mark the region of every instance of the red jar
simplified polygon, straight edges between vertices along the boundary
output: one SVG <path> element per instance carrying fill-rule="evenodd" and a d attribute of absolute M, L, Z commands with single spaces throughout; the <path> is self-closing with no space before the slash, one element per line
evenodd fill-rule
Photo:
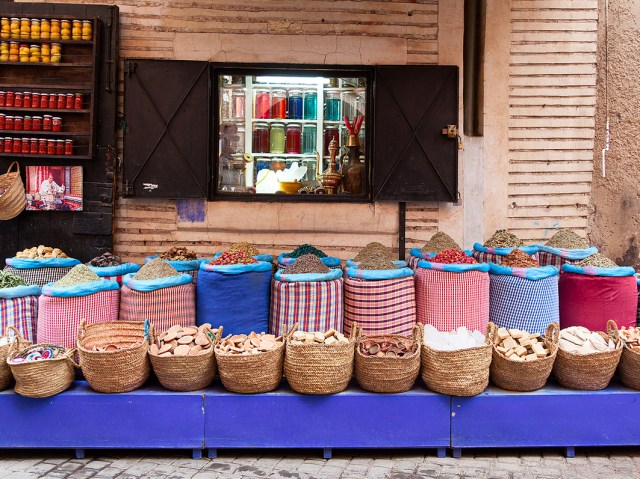
<path fill-rule="evenodd" d="M 52 131 L 57 132 L 61 132 L 62 130 L 62 118 L 60 117 L 53 117 L 52 120 Z"/>
<path fill-rule="evenodd" d="M 301 141 L 301 133 L 302 129 L 300 124 L 288 124 L 286 130 L 286 143 L 285 152 L 293 154 L 300 154 L 302 150 Z"/>
<path fill-rule="evenodd" d="M 23 93 L 19 92 L 16 92 L 15 94 L 14 105 L 16 108 L 22 108 L 24 103 L 23 102 Z"/>
<path fill-rule="evenodd" d="M 6 130 L 6 115 L 1 113 L 0 114 L 0 130 Z"/>
<path fill-rule="evenodd" d="M 4 152 L 4 137 L 0 137 L 0 153 Z"/>
<path fill-rule="evenodd" d="M 83 94 L 81 93 L 76 93 L 74 99 L 74 109 L 79 110 L 81 110 L 83 107 Z"/>
<path fill-rule="evenodd" d="M 40 116 L 33 116 L 32 121 L 32 131 L 42 131 L 43 123 L 43 118 Z"/>
<path fill-rule="evenodd" d="M 4 91 L 0 91 L 0 107 L 4 107 L 6 102 L 6 92 Z"/>
<path fill-rule="evenodd" d="M 39 139 L 38 140 L 38 154 L 43 155 L 47 154 L 47 149 L 48 143 L 47 139 L 41 138 Z"/>
<path fill-rule="evenodd" d="M 5 137 L 4 142 L 4 152 L 7 153 L 11 153 L 12 151 L 12 138 L 8 137 Z"/>
<path fill-rule="evenodd" d="M 23 108 L 31 108 L 32 102 L 32 96 L 31 92 L 24 92 L 23 95 Z"/>
<path fill-rule="evenodd" d="M 21 116 L 15 116 L 14 119 L 13 129 L 17 131 L 23 131 L 23 117 Z"/>
<path fill-rule="evenodd" d="M 15 92 L 9 91 L 7 93 L 6 91 L 5 106 L 8 107 L 14 107 L 15 101 Z"/>
<path fill-rule="evenodd" d="M 45 131 L 52 131 L 52 116 L 50 115 L 44 115 L 43 118 L 42 130 Z"/>
<path fill-rule="evenodd" d="M 30 153 L 33 154 L 38 154 L 39 148 L 39 142 L 37 138 L 31 138 L 30 141 Z"/>
<path fill-rule="evenodd" d="M 17 138 L 13 138 L 12 143 L 13 141 L 12 152 L 15 153 L 20 153 L 21 151 L 21 139 Z"/>
<path fill-rule="evenodd" d="M 52 139 L 48 139 L 50 140 L 47 140 L 47 154 L 50 155 L 55 155 L 56 153 L 56 140 Z"/>
<path fill-rule="evenodd" d="M 57 101 L 58 95 L 56 94 L 49 94 L 48 107 L 50 109 L 56 109 L 57 107 Z"/>
<path fill-rule="evenodd" d="M 40 106 L 39 106 L 41 109 L 45 109 L 49 107 L 49 95 L 46 93 L 41 93 L 40 96 Z"/>
<path fill-rule="evenodd" d="M 28 138 L 22 138 L 21 141 L 21 153 L 24 154 L 29 154 L 30 152 L 30 139 Z"/>
<path fill-rule="evenodd" d="M 33 121 L 31 116 L 24 116 L 23 125 L 23 130 L 26 131 L 32 131 L 33 127 Z"/>
<path fill-rule="evenodd" d="M 40 106 L 40 93 L 33 92 L 31 95 L 31 108 L 39 108 Z"/>
<path fill-rule="evenodd" d="M 56 141 L 56 155 L 64 155 L 65 153 L 65 141 L 61 139 L 57 140 Z"/>
<path fill-rule="evenodd" d="M 5 129 L 8 130 L 14 130 L 14 117 L 9 115 L 8 114 L 5 118 Z"/>
<path fill-rule="evenodd" d="M 70 93 L 69 92 L 66 96 L 65 108 L 68 109 L 74 109 L 75 99 L 75 98 L 74 94 Z"/>
<path fill-rule="evenodd" d="M 66 107 L 66 95 L 62 94 L 60 94 L 58 95 L 57 104 L 57 108 L 60 109 L 65 109 Z"/>
<path fill-rule="evenodd" d="M 65 140 L 65 147 L 64 154 L 67 155 L 73 155 L 73 140 L 69 139 Z"/>

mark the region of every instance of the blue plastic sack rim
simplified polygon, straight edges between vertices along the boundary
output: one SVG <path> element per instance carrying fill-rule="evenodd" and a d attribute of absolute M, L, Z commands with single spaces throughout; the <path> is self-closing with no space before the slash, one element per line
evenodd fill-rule
<path fill-rule="evenodd" d="M 293 274 L 286 274 L 284 270 L 278 270 L 273 277 L 277 280 L 287 282 L 305 282 L 328 281 L 339 279 L 343 276 L 343 271 L 340 269 L 333 269 L 327 273 L 315 273 Z"/>
<path fill-rule="evenodd" d="M 42 288 L 42 294 L 46 296 L 55 297 L 74 297 L 87 296 L 104 291 L 119 290 L 119 286 L 117 282 L 108 280 L 100 279 L 101 280 L 89 282 L 67 287 L 56 287 L 54 282 L 49 283 Z"/>
<path fill-rule="evenodd" d="M 213 265 L 205 262 L 201 263 L 200 268 L 201 271 L 211 272 L 215 272 L 223 274 L 240 274 L 254 272 L 260 272 L 271 271 L 273 265 L 269 262 L 263 261 L 259 261 L 255 263 L 245 264 L 217 265 Z"/>
<path fill-rule="evenodd" d="M 366 270 L 351 266 L 346 269 L 346 273 L 348 277 L 352 278 L 368 280 L 381 280 L 398 279 L 413 276 L 414 273 L 412 269 L 407 267 L 399 268 L 388 270 Z"/>
<path fill-rule="evenodd" d="M 512 252 L 515 249 L 519 249 L 530 255 L 532 255 L 538 252 L 538 246 L 534 245 L 527 246 L 511 247 L 486 247 L 478 243 L 474 243 L 473 250 L 479 252 L 499 255 L 501 256 L 505 256 Z"/>
<path fill-rule="evenodd" d="M 78 259 L 70 258 L 51 258 L 33 259 L 12 257 L 5 260 L 6 264 L 17 269 L 26 269 L 51 268 L 62 267 L 66 268 L 75 266 L 81 263 Z"/>
<path fill-rule="evenodd" d="M 22 285 L 18 286 L 9 288 L 0 288 L 0 299 L 12 299 L 24 297 L 29 296 L 39 296 L 41 293 L 41 288 L 36 285 Z"/>
<path fill-rule="evenodd" d="M 193 278 L 189 273 L 184 273 L 168 277 L 160 278 L 152 280 L 139 280 L 135 279 L 135 273 L 129 273 L 123 277 L 123 284 L 133 290 L 141 292 L 150 292 L 165 288 L 187 284 L 193 282 Z"/>
<path fill-rule="evenodd" d="M 539 280 L 555 276 L 559 274 L 559 269 L 554 266 L 546 266 L 527 268 L 515 268 L 499 265 L 494 263 L 490 263 L 490 274 L 520 277 L 524 279 L 533 280 Z"/>

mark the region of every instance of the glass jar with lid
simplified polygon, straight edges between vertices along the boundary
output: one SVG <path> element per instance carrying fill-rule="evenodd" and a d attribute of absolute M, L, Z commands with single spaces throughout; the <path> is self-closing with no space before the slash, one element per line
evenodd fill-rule
<path fill-rule="evenodd" d="M 285 152 L 285 127 L 284 123 L 271 123 L 270 134 L 269 152 L 273 154 L 281 154 Z"/>
<path fill-rule="evenodd" d="M 317 91 L 313 90 L 306 90 L 304 93 L 304 99 L 303 116 L 305 120 L 317 120 Z"/>
<path fill-rule="evenodd" d="M 256 122 L 253 127 L 252 136 L 252 153 L 269 153 L 270 141 L 269 128 L 267 123 L 261 122 Z"/>
<path fill-rule="evenodd" d="M 287 115 L 289 119 L 303 119 L 303 95 L 302 90 L 289 90 L 288 95 L 288 113 Z"/>
<path fill-rule="evenodd" d="M 341 108 L 340 93 L 333 91 L 328 91 L 325 95 L 325 108 L 324 115 L 326 121 L 340 121 L 341 117 Z"/>
<path fill-rule="evenodd" d="M 254 118 L 261 119 L 271 119 L 271 98 L 269 89 L 260 88 L 256 88 L 254 91 L 255 96 L 254 107 Z"/>
<path fill-rule="evenodd" d="M 317 129 L 316 125 L 304 125 L 302 135 L 302 154 L 313 154 L 316 149 L 317 135 Z"/>
<path fill-rule="evenodd" d="M 234 89 L 232 92 L 232 118 L 240 120 L 245 118 L 245 93 L 243 89 Z"/>
<path fill-rule="evenodd" d="M 278 119 L 285 119 L 287 110 L 287 91 L 278 89 L 271 92 L 271 118 Z"/>
<path fill-rule="evenodd" d="M 286 153 L 291 154 L 300 154 L 302 151 L 302 129 L 301 124 L 295 123 L 289 123 L 286 128 L 286 143 L 285 147 Z"/>

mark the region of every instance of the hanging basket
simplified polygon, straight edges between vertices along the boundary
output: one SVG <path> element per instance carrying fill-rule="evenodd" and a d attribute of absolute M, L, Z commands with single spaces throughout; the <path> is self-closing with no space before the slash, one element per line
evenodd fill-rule
<path fill-rule="evenodd" d="M 25 209 L 26 205 L 25 189 L 20 174 L 18 161 L 14 161 L 9 166 L 7 173 L 0 175 L 0 189 L 6 190 L 0 197 L 0 220 L 9 220 L 19 215 Z M 15 171 L 11 170 L 15 167 Z"/>

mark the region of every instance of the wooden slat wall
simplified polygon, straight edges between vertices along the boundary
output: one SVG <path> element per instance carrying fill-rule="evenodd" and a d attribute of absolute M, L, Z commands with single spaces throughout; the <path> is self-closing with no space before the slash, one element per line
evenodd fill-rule
<path fill-rule="evenodd" d="M 586 236 L 593 165 L 594 119 L 596 96 L 596 62 L 598 9 L 597 0 L 512 0 L 511 9 L 509 127 L 509 213 L 508 226 L 529 243 L 550 237 L 556 227 L 571 227 Z"/>

